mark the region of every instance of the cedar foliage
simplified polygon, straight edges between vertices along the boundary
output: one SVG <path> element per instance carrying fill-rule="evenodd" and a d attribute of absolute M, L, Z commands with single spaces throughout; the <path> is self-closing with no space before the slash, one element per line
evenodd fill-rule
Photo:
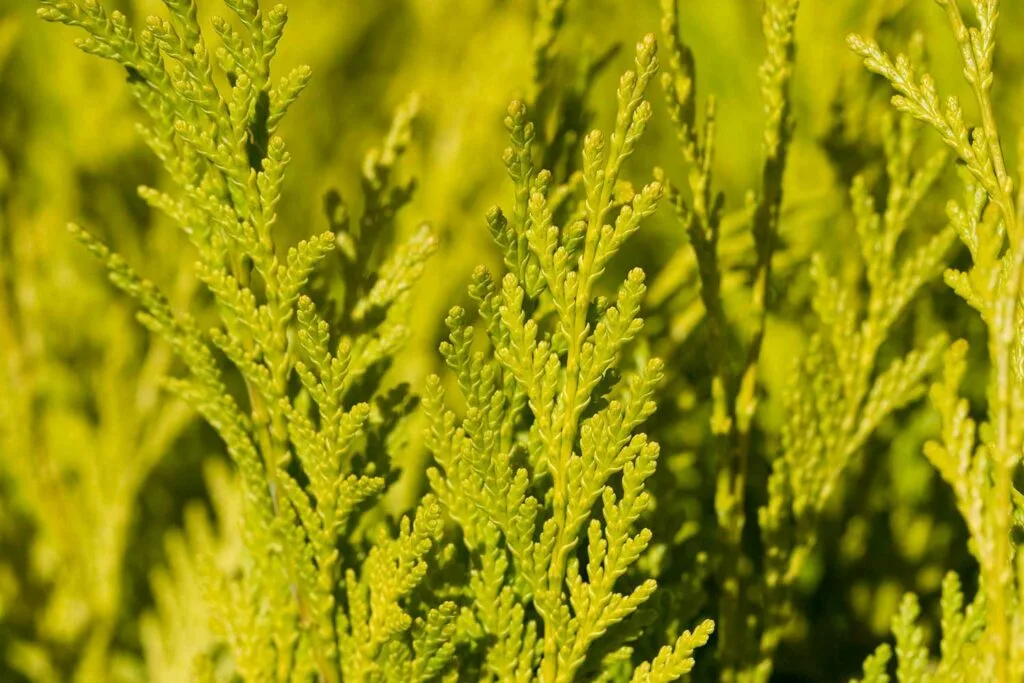
<path fill-rule="evenodd" d="M 999 1 L 771 0 L 746 5 L 718 35 L 731 3 L 609 3 L 392 0 L 371 6 L 181 0 L 152 3 L 40 0 L 34 14 L 77 30 L 77 48 L 100 59 L 74 87 L 44 76 L 66 61 L 67 35 L 24 17 L 0 15 L 0 64 L 14 97 L 1 99 L 0 241 L 0 679 L 42 681 L 717 681 L 824 680 L 919 681 L 1023 679 L 1020 457 L 1024 443 L 1023 191 L 1014 170 L 1012 70 L 1021 9 Z M 61 46 L 33 53 L 20 33 Z M 94 131 L 62 145 L 79 120 Z M 85 107 L 63 123 L 46 112 Z M 374 78 L 396 72 L 385 97 Z M 305 56 L 327 70 L 290 65 Z"/>

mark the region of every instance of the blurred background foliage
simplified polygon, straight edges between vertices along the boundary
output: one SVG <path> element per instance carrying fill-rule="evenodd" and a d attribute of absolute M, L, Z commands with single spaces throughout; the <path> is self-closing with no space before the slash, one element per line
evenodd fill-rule
<path fill-rule="evenodd" d="M 0 0 L 0 680 L 64 680 L 74 671 L 103 671 L 119 680 L 179 680 L 169 666 L 154 668 L 153 625 L 138 615 L 157 609 L 178 613 L 182 633 L 203 638 L 186 605 L 161 604 L 169 564 L 176 581 L 188 578 L 177 527 L 207 525 L 193 502 L 207 496 L 202 464 L 222 451 L 215 435 L 159 390 L 158 377 L 173 369 L 171 355 L 133 323 L 133 310 L 63 227 L 71 219 L 91 227 L 181 303 L 194 297 L 187 241 L 137 199 L 135 186 L 159 183 L 159 167 L 133 129 L 140 117 L 118 68 L 75 50 L 70 32 L 38 21 L 33 0 Z M 362 156 L 385 135 L 393 110 L 413 92 L 420 97 L 420 114 L 403 174 L 417 180 L 413 201 L 396 219 L 396 232 L 406 234 L 426 220 L 442 239 L 415 297 L 412 341 L 392 372 L 415 387 L 441 362 L 436 350 L 447 308 L 463 300 L 470 271 L 481 262 L 498 263 L 483 213 L 511 193 L 500 158 L 507 138 L 501 120 L 508 102 L 529 89 L 535 5 L 531 0 L 290 0 L 290 26 L 280 49 L 279 69 L 309 63 L 315 77 L 282 128 L 294 158 L 278 225 L 290 241 L 325 229 L 324 194 L 336 187 L 345 198 L 358 198 Z M 934 599 L 946 568 L 971 574 L 962 527 L 948 492 L 921 455 L 921 443 L 936 431 L 937 417 L 918 403 L 884 426 L 848 475 L 801 584 L 799 628 L 787 639 L 776 665 L 777 680 L 845 680 L 886 632 L 902 592 L 910 589 Z M 848 31 L 876 34 L 890 48 L 906 45 L 909 25 L 942 34 L 942 17 L 927 0 L 803 0 L 797 27 L 797 64 L 793 88 L 796 131 L 785 182 L 779 286 L 764 349 L 763 453 L 771 453 L 783 412 L 780 393 L 807 337 L 809 253 L 819 251 L 840 272 L 853 237 L 847 189 L 854 173 L 880 173 L 880 113 L 886 106 L 886 89 L 863 73 L 843 42 Z M 667 204 L 614 267 L 643 266 L 653 281 L 648 328 L 654 349 L 669 361 L 670 377 L 653 430 L 666 447 L 662 488 L 670 533 L 700 523 L 713 489 L 698 461 L 707 423 L 706 364 L 692 328 L 693 285 L 685 237 Z M 697 59 L 699 98 L 713 92 L 718 97 L 719 145 L 716 173 L 730 212 L 741 209 L 744 193 L 758 182 L 762 119 L 756 71 L 763 51 L 759 0 L 682 0 L 681 28 Z M 624 45 L 597 78 L 595 92 L 610 92 L 639 35 L 659 29 L 658 0 L 569 0 L 566 26 L 556 45 L 566 64 Z M 889 356 L 940 327 L 974 341 L 983 333 L 973 317 L 936 283 L 900 327 Z M 641 177 L 656 165 L 680 179 L 685 172 L 664 107 L 656 96 L 653 124 L 630 163 Z M 1002 74 L 1022 74 L 1024 3 L 1003 3 L 1003 38 L 996 59 Z M 425 456 L 413 438 L 392 506 L 404 510 L 421 492 Z M 1024 89 L 996 85 L 1001 128 L 1016 131 L 1024 124 Z M 162 9 L 158 0 L 111 0 L 106 4 L 137 20 Z M 945 221 L 939 201 L 923 208 L 917 229 L 928 235 Z M 947 49 L 928 55 L 936 73 L 957 73 L 956 54 Z M 596 120 L 610 121 L 612 98 L 594 97 Z M 751 489 L 763 491 L 768 457 L 752 475 Z M 985 368 L 981 362 L 968 392 L 978 399 Z M 576 76 L 568 69 L 554 77 L 568 83 Z"/>

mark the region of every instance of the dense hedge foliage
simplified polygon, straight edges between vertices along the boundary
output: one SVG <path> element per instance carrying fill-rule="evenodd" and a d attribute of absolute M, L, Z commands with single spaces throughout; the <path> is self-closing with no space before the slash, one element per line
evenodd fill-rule
<path fill-rule="evenodd" d="M 729 681 L 1024 681 L 1024 496 L 1018 489 L 1024 440 L 1024 90 L 1023 4 L 996 0 L 291 0 L 287 7 L 253 0 L 8 0 L 0 15 L 0 681 Z"/>

